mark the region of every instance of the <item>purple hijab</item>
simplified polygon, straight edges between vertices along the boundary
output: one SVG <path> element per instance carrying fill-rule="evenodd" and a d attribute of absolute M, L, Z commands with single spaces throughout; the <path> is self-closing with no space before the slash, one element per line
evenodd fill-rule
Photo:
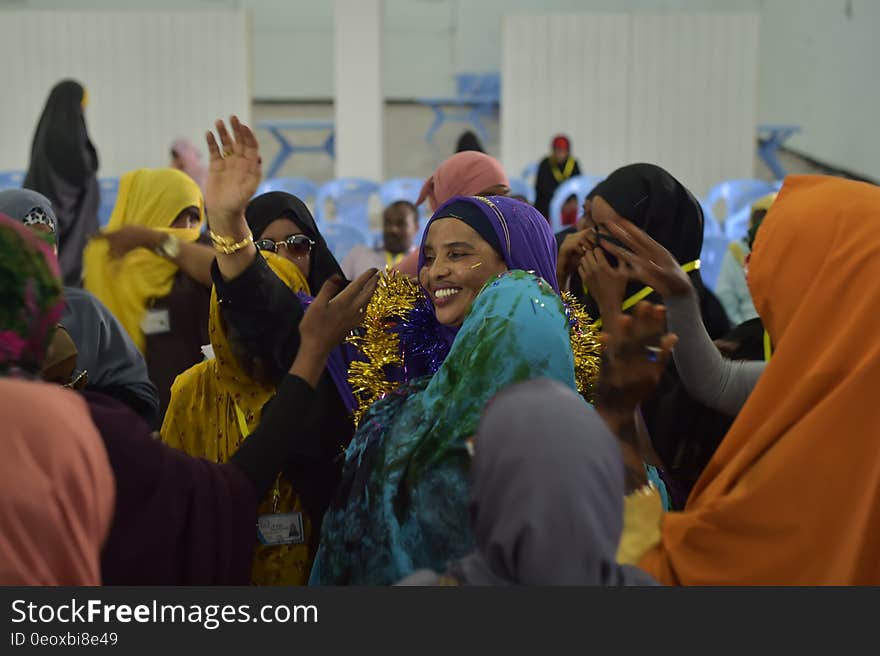
<path fill-rule="evenodd" d="M 420 272 L 424 262 L 425 241 L 431 224 L 436 220 L 449 217 L 444 212 L 452 203 L 466 202 L 480 209 L 492 226 L 497 236 L 502 249 L 501 255 L 510 270 L 519 269 L 536 272 L 559 293 L 556 275 L 557 251 L 554 235 L 546 219 L 532 206 L 515 199 L 500 196 L 480 197 L 457 196 L 450 199 L 440 206 L 426 225 L 419 251 L 418 266 Z"/>
<path fill-rule="evenodd" d="M 450 205 L 460 202 L 467 202 L 480 210 L 492 226 L 501 246 L 500 254 L 510 270 L 517 269 L 536 272 L 559 294 L 559 289 L 556 275 L 557 253 L 555 237 L 546 219 L 533 206 L 518 200 L 502 196 L 479 197 L 455 196 L 441 205 L 426 224 L 419 250 L 418 271 L 424 264 L 425 243 L 431 223 L 439 219 L 449 217 L 444 212 Z M 441 331 L 446 342 L 450 346 L 459 329 L 443 326 Z M 423 289 L 428 303 L 433 311 L 433 304 L 428 293 Z"/>

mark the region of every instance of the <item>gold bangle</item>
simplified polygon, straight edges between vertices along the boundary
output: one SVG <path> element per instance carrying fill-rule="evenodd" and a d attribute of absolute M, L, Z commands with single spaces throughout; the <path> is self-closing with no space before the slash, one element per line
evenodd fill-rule
<path fill-rule="evenodd" d="M 253 243 L 253 238 L 252 233 L 248 232 L 248 235 L 240 241 L 235 242 L 233 238 L 225 237 L 218 235 L 212 231 L 209 231 L 209 235 L 213 243 L 214 249 L 222 254 L 231 255 L 243 249 Z"/>

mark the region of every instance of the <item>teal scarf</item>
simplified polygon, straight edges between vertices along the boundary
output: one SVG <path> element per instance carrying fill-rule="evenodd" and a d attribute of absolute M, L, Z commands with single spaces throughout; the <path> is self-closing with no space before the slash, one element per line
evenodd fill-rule
<path fill-rule="evenodd" d="M 467 510 L 469 496 L 467 439 L 473 436 L 482 413 L 496 393 L 515 382 L 542 377 L 552 378 L 576 390 L 568 324 L 561 300 L 548 283 L 533 274 L 515 270 L 489 281 L 475 300 L 442 365 L 434 376 L 417 379 L 371 406 L 347 450 L 341 487 L 323 522 L 322 537 L 311 580 L 312 584 L 381 585 L 394 583 L 418 568 L 442 571 L 449 560 L 460 558 L 473 549 Z"/>

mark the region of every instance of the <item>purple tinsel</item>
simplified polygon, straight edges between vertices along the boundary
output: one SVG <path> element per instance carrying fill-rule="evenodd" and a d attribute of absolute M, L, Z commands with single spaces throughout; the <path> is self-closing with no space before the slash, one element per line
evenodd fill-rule
<path fill-rule="evenodd" d="M 449 353 L 450 345 L 444 333 L 444 328 L 436 319 L 433 307 L 422 297 L 405 318 L 401 319 L 392 330 L 398 335 L 407 378 L 411 379 L 422 375 L 435 373 Z"/>

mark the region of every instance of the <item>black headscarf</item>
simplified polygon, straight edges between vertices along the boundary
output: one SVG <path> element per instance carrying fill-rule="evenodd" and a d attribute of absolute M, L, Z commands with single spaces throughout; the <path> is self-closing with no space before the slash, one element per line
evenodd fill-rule
<path fill-rule="evenodd" d="M 457 143 L 455 152 L 457 153 L 467 151 L 486 152 L 479 139 L 475 133 L 469 130 L 461 134 Z"/>
<path fill-rule="evenodd" d="M 82 104 L 84 96 L 84 89 L 79 83 L 72 80 L 64 80 L 56 85 L 51 91 L 39 121 L 33 141 L 31 156 L 32 164 L 42 158 L 46 158 L 54 170 L 67 181 L 75 185 L 82 185 L 98 170 L 98 157 L 87 131 Z"/>
<path fill-rule="evenodd" d="M 85 89 L 74 80 L 63 80 L 52 89 L 37 126 L 32 146 L 31 159 L 23 187 L 40 193 L 51 201 L 58 220 L 57 231 L 60 263 L 65 284 L 69 286 L 80 286 L 82 274 L 82 252 L 88 240 L 98 229 L 98 212 L 100 194 L 97 177 L 98 157 L 87 131 L 82 104 Z"/>
<path fill-rule="evenodd" d="M 500 240 L 493 226 L 486 215 L 474 204 L 465 200 L 459 200 L 443 205 L 442 218 L 449 217 L 455 218 L 465 223 L 474 230 L 498 253 L 499 257 L 505 257 L 502 249 Z M 441 215 L 438 211 L 437 216 Z"/>
<path fill-rule="evenodd" d="M 629 165 L 616 170 L 590 192 L 588 199 L 600 196 L 619 214 L 636 225 L 673 254 L 682 266 L 699 259 L 703 242 L 703 213 L 700 204 L 690 191 L 670 174 L 659 166 L 644 163 Z M 729 322 L 718 299 L 703 285 L 700 271 L 696 270 L 688 274 L 700 296 L 704 322 L 711 336 L 717 339 L 729 330 Z M 642 283 L 634 281 L 627 286 L 626 298 L 644 288 Z M 587 308 L 591 315 L 598 316 L 598 309 L 593 300 L 588 298 Z M 660 299 L 649 299 L 656 303 Z"/>
<path fill-rule="evenodd" d="M 633 164 L 616 170 L 592 190 L 588 198 L 600 196 L 619 214 L 632 222 L 672 253 L 681 266 L 700 258 L 703 240 L 703 215 L 701 205 L 686 188 L 665 170 L 653 164 Z M 711 446 L 695 455 L 688 430 L 697 405 L 685 393 L 673 361 L 664 371 L 653 395 L 642 404 L 641 409 L 655 450 L 662 460 L 667 473 L 674 472 L 673 481 L 683 490 L 689 489 L 696 466 L 691 462 L 681 462 L 684 449 L 689 451 L 683 456 L 703 463 L 704 453 L 711 453 Z M 713 293 L 703 285 L 699 269 L 688 274 L 698 294 L 702 319 L 708 333 L 714 340 L 723 336 L 729 331 L 729 322 L 723 307 Z M 644 284 L 635 280 L 627 286 L 627 297 L 640 290 Z M 646 299 L 654 303 L 663 302 L 655 292 Z M 593 304 L 587 311 L 595 311 Z"/>
<path fill-rule="evenodd" d="M 305 203 L 294 195 L 284 192 L 276 191 L 263 194 L 252 199 L 246 208 L 246 220 L 255 240 L 260 239 L 261 235 L 271 223 L 280 218 L 286 218 L 294 222 L 315 243 L 310 256 L 310 272 L 307 280 L 312 295 L 317 295 L 324 282 L 334 275 L 338 275 L 345 279 L 343 271 L 324 240 L 311 213 Z"/>
<path fill-rule="evenodd" d="M 600 196 L 619 214 L 643 230 L 673 254 L 681 265 L 699 258 L 703 239 L 703 216 L 700 204 L 686 188 L 665 170 L 653 164 L 634 164 L 617 169 L 591 191 L 588 198 Z"/>

